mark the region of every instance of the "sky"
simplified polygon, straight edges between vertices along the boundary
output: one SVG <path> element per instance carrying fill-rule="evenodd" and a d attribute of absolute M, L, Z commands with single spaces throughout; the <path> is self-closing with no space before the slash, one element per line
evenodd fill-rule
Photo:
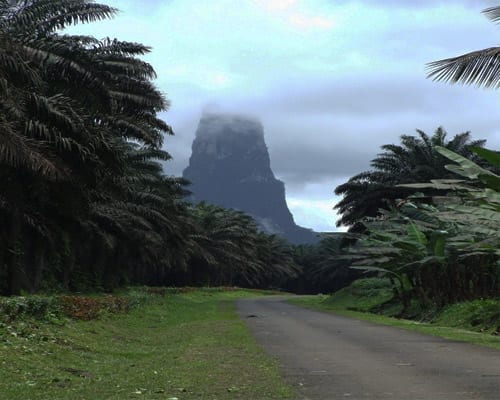
<path fill-rule="evenodd" d="M 171 101 L 171 109 L 161 115 L 174 129 L 175 136 L 166 138 L 164 147 L 174 157 L 165 167 L 166 174 L 179 176 L 188 164 L 196 128 L 203 110 L 239 113 L 259 118 L 263 124 L 273 172 L 285 185 L 288 205 L 299 225 L 319 231 L 336 231 L 333 207 L 339 199 L 333 193 L 334 188 L 356 174 L 369 169 L 369 163 L 380 151 L 381 144 L 398 143 L 402 134 L 414 134 L 417 128 L 431 135 L 437 127 L 444 126 L 450 137 L 469 130 L 474 139 L 487 139 L 489 148 L 500 149 L 500 129 L 499 98 L 496 91 L 426 80 L 425 63 L 499 44 L 500 28 L 482 15 L 480 10 L 496 5 L 495 1 L 481 0 L 143 0 L 99 0 L 121 10 L 114 19 L 71 28 L 67 33 L 80 33 L 142 43 L 152 47 L 152 52 L 143 58 L 153 65 L 158 75 L 156 83 Z"/>

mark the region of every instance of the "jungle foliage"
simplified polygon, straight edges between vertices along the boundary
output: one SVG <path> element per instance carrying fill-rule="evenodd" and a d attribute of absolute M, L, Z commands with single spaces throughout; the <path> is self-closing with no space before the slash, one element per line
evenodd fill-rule
<path fill-rule="evenodd" d="M 477 156 L 468 149 L 472 146 L 477 147 L 483 147 L 486 140 L 472 140 L 470 132 L 459 133 L 449 140 L 445 129 L 439 126 L 431 137 L 421 130 L 417 130 L 417 135 L 401 135 L 399 144 L 386 144 L 381 147 L 382 151 L 370 162 L 372 169 L 355 175 L 335 189 L 336 195 L 342 195 L 342 199 L 334 206 L 342 216 L 338 221 L 336 225 L 352 226 L 368 217 L 374 217 L 378 215 L 380 209 L 388 209 L 396 204 L 399 199 L 405 198 L 413 192 L 401 184 L 426 182 L 432 179 L 454 178 L 454 173 L 445 167 L 449 160 L 437 151 L 437 147 L 444 147 L 476 162 L 482 162 Z M 440 188 L 426 188 L 425 193 L 430 196 L 436 195 L 444 190 Z"/>
<path fill-rule="evenodd" d="M 394 295 L 403 305 L 403 314 L 415 303 L 422 307 L 442 307 L 447 304 L 477 299 L 498 298 L 500 291 L 500 152 L 483 148 L 484 141 L 472 143 L 461 140 L 461 146 L 455 147 L 459 134 L 450 142 L 437 142 L 437 132 L 432 139 L 420 133 L 421 143 L 402 137 L 403 146 L 384 145 L 385 152 L 372 162 L 375 171 L 358 175 L 335 191 L 345 196 L 337 207 L 344 214 L 341 223 L 355 223 L 363 220 L 360 230 L 365 232 L 344 258 L 350 262 L 353 268 L 388 277 L 394 284 Z M 497 89 L 500 82 L 499 46 L 428 63 L 429 77 L 435 80 Z M 400 197 L 396 202 L 382 190 L 382 195 L 374 198 L 387 200 L 380 210 L 367 209 L 369 204 L 351 195 L 363 183 L 368 191 L 360 197 L 373 197 L 373 181 L 384 184 L 391 175 L 400 176 L 390 181 L 393 190 L 418 190 L 422 192 Z M 496 23 L 500 22 L 500 5 L 483 10 L 484 15 Z M 407 158 L 410 154 L 418 155 L 416 163 Z M 408 165 L 400 163 L 398 168 L 393 168 L 406 156 Z M 428 171 L 436 175 L 424 177 L 419 173 Z M 435 162 L 444 159 L 454 162 L 444 164 Z M 433 158 L 425 157 L 429 150 L 432 149 Z M 411 177 L 408 181 L 408 167 Z"/>
<path fill-rule="evenodd" d="M 499 153 L 482 147 L 485 141 L 473 141 L 467 131 L 448 140 L 444 129 L 438 128 L 432 137 L 419 130 L 416 136 L 402 135 L 400 145 L 386 145 L 372 163 L 373 170 L 355 176 L 336 190 L 345 197 L 336 207 L 342 214 L 341 224 L 355 227 L 350 234 L 325 235 L 318 245 L 292 246 L 279 237 L 260 232 L 252 219 L 243 213 L 202 203 L 194 205 L 187 202 L 188 181 L 164 174 L 161 163 L 172 158 L 164 149 L 164 139 L 174 132 L 157 114 L 168 109 L 169 101 L 151 81 L 157 76 L 152 66 L 140 59 L 151 49 L 141 44 L 60 33 L 69 25 L 111 18 L 117 10 L 89 0 L 0 0 L 0 229 L 0 294 L 6 295 L 47 290 L 111 290 L 129 283 L 156 286 L 193 285 L 229 285 L 282 288 L 299 292 L 331 292 L 351 283 L 365 272 L 384 275 L 394 282 L 394 295 L 407 307 L 412 303 L 440 305 L 499 294 Z"/>
<path fill-rule="evenodd" d="M 169 102 L 152 82 L 156 75 L 152 66 L 139 58 L 151 49 L 141 44 L 110 39 L 98 40 L 93 37 L 61 34 L 61 30 L 70 25 L 96 21 L 112 17 L 117 10 L 89 0 L 0 0 L 0 182 L 0 294 L 16 294 L 22 291 L 36 292 L 42 289 L 81 290 L 108 290 L 124 284 L 143 283 L 152 285 L 199 284 L 280 285 L 284 276 L 294 276 L 295 268 L 288 245 L 276 237 L 259 233 L 250 218 L 234 211 L 203 205 L 194 206 L 185 201 L 186 183 L 181 179 L 165 175 L 159 161 L 169 161 L 170 155 L 162 149 L 165 136 L 173 133 L 171 127 L 157 116 L 168 108 Z"/>
<path fill-rule="evenodd" d="M 475 299 L 497 297 L 500 293 L 500 176 L 459 155 L 439 146 L 436 151 L 456 163 L 447 165 L 447 169 L 456 173 L 457 179 L 438 179 L 426 184 L 409 184 L 404 187 L 413 189 L 432 188 L 447 191 L 447 195 L 435 198 L 430 205 L 426 196 L 416 192 L 391 210 L 383 210 L 380 216 L 364 222 L 367 230 L 343 258 L 349 261 L 352 268 L 385 276 L 393 281 L 395 297 L 403 304 L 403 314 L 414 301 L 424 308 L 433 306 L 442 307 L 448 304 Z M 500 166 L 500 153 L 479 147 L 470 149 L 495 167 Z"/>

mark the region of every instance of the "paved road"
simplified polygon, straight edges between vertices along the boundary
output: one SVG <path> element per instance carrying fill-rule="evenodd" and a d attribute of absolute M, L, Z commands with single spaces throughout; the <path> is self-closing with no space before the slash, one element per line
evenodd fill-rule
<path fill-rule="evenodd" d="M 297 390 L 300 400 L 372 399 L 419 400 L 500 400 L 500 351 L 447 340 L 394 328 L 381 326 L 357 320 L 309 310 L 285 303 L 282 298 L 268 297 L 239 301 L 238 308 L 241 316 L 246 320 L 258 341 L 270 354 L 276 356 L 282 365 L 285 377 Z"/>

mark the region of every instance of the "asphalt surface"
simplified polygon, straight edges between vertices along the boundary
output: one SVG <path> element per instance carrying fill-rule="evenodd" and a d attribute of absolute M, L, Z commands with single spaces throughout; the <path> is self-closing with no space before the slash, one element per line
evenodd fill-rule
<path fill-rule="evenodd" d="M 268 353 L 277 358 L 282 366 L 285 379 L 296 388 L 300 400 L 372 399 L 431 400 L 500 400 L 500 351 L 443 339 L 395 328 L 382 326 L 358 320 L 310 310 L 288 304 L 282 298 L 266 297 L 238 302 L 239 314 L 245 319 L 258 341 Z"/>

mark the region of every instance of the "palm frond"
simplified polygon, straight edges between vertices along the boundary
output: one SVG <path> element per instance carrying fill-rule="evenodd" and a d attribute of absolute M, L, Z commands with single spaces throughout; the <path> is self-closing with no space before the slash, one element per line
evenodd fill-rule
<path fill-rule="evenodd" d="M 63 167 L 59 166 L 52 155 L 41 144 L 34 140 L 21 135 L 6 123 L 0 123 L 2 127 L 0 131 L 0 164 L 4 164 L 14 168 L 22 168 L 39 174 L 48 179 L 60 179 L 67 176 L 67 172 Z"/>
<path fill-rule="evenodd" d="M 469 85 L 475 85 L 479 87 L 488 87 L 498 88 L 500 85 L 500 47 L 493 47 L 482 50 L 475 51 L 456 57 L 431 62 L 427 64 L 428 72 L 427 77 L 437 81 L 442 81 L 452 83 L 461 83 Z"/>
<path fill-rule="evenodd" d="M 33 35 L 47 34 L 74 24 L 81 23 L 87 23 L 110 18 L 116 14 L 117 9 L 104 5 L 94 3 L 88 0 L 15 0 L 8 3 L 8 6 L 2 10 L 6 18 L 3 24 L 11 33 L 16 34 L 29 32 Z"/>
<path fill-rule="evenodd" d="M 500 22 L 500 6 L 496 6 L 494 7 L 490 7 L 486 9 L 485 8 L 482 12 L 487 18 L 496 23 Z"/>

